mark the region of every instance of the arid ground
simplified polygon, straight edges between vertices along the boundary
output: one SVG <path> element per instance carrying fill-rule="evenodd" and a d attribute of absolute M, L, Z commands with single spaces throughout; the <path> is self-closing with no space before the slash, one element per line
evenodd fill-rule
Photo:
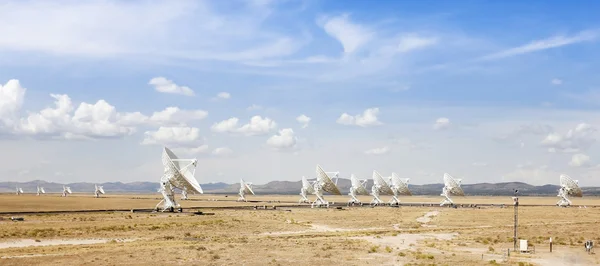
<path fill-rule="evenodd" d="M 406 202 L 433 203 L 433 206 L 370 207 L 316 208 L 297 207 L 299 196 L 275 195 L 248 196 L 247 200 L 259 202 L 235 203 L 236 195 L 192 195 L 188 201 L 180 201 L 185 209 L 183 213 L 163 213 L 119 211 L 70 213 L 22 214 L 8 213 L 0 216 L 0 265 L 54 265 L 63 264 L 86 265 L 161 265 L 176 264 L 199 265 L 472 265 L 592 265 L 600 263 L 597 255 L 586 253 L 582 244 L 589 239 L 600 245 L 600 206 L 600 198 L 589 197 L 573 199 L 573 203 L 584 207 L 561 208 L 554 206 L 557 197 L 521 197 L 519 212 L 519 237 L 528 240 L 535 252 L 531 254 L 507 253 L 513 246 L 513 226 L 514 212 L 511 197 L 467 197 L 454 199 L 457 204 L 494 204 L 498 206 L 479 206 L 475 208 L 458 208 L 438 207 L 440 197 L 418 196 L 401 198 Z M 158 194 L 136 195 L 107 195 L 94 199 L 92 195 L 74 194 L 64 198 L 56 194 L 47 194 L 43 196 L 4 194 L 0 196 L 0 212 L 152 209 L 161 198 Z M 344 204 L 348 197 L 326 196 L 328 200 Z M 256 209 L 222 208 L 237 206 L 260 206 Z M 195 208 L 213 215 L 194 215 Z M 553 238 L 553 253 L 549 251 L 549 237 Z M 25 221 L 11 221 L 12 216 L 23 217 Z M 367 204 L 371 198 L 362 197 Z M 532 207 L 524 205 L 549 205 Z"/>

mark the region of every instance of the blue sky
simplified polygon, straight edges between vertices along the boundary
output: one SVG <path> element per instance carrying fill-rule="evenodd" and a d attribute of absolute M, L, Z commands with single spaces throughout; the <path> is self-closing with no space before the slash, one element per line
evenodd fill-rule
<path fill-rule="evenodd" d="M 157 181 L 161 174 L 160 149 L 165 144 L 183 156 L 199 158 L 197 177 L 202 182 L 236 182 L 241 178 L 259 184 L 274 180 L 299 180 L 302 175 L 314 176 L 314 165 L 319 163 L 328 171 L 340 171 L 345 178 L 354 173 L 366 179 L 374 169 L 388 177 L 393 171 L 417 184 L 440 182 L 444 171 L 463 178 L 465 183 L 519 181 L 535 184 L 557 183 L 559 174 L 568 173 L 586 185 L 600 185 L 593 176 L 599 173 L 597 137 L 600 77 L 598 73 L 600 24 L 594 13 L 600 4 L 595 1 L 371 1 L 259 0 L 243 1 L 6 1 L 0 4 L 0 16 L 11 22 L 0 25 L 0 94 L 0 145 L 11 152 L 1 156 L 0 181 L 42 179 L 61 182 Z M 51 93 L 61 102 L 57 108 Z"/>

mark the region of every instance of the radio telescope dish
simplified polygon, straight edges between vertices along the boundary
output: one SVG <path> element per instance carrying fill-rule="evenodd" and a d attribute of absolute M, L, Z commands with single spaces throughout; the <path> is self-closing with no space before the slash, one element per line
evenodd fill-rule
<path fill-rule="evenodd" d="M 252 189 L 252 183 L 248 182 L 244 182 L 244 180 L 242 179 L 240 179 L 240 185 L 239 196 L 240 196 L 237 201 L 242 201 L 247 202 L 247 200 L 245 198 L 245 194 L 249 193 L 250 194 L 255 195 L 255 194 Z"/>
<path fill-rule="evenodd" d="M 569 176 L 561 173 L 560 178 L 560 188 L 557 196 L 561 198 L 557 203 L 558 206 L 567 206 L 571 205 L 571 201 L 569 200 L 569 196 L 578 197 L 582 197 L 583 195 L 582 191 L 578 184 L 578 180 L 574 180 Z"/>
<path fill-rule="evenodd" d="M 309 182 L 305 176 L 302 176 L 302 187 L 300 193 L 301 197 L 302 197 L 299 201 L 299 203 L 310 203 L 310 201 L 307 197 L 308 194 L 314 194 L 314 186 L 313 188 L 314 181 L 313 183 Z"/>
<path fill-rule="evenodd" d="M 94 193 L 96 198 L 99 198 L 100 193 L 101 194 L 105 194 L 105 191 L 103 190 L 103 186 L 99 186 L 95 184 L 95 191 Z"/>
<path fill-rule="evenodd" d="M 24 193 L 21 187 L 20 189 L 17 185 L 16 190 L 16 195 L 20 195 Z"/>
<path fill-rule="evenodd" d="M 356 197 L 359 195 L 369 195 L 369 194 L 366 188 L 367 179 L 359 180 L 353 173 L 350 178 L 351 182 L 351 185 L 350 190 L 348 195 L 352 198 L 348 201 L 348 205 L 353 204 L 358 204 L 362 205 L 362 202 Z"/>
<path fill-rule="evenodd" d="M 454 195 L 455 196 L 465 196 L 464 192 L 460 186 L 462 181 L 461 179 L 456 179 L 447 173 L 444 173 L 443 180 L 444 178 L 444 187 L 441 196 L 445 197 L 443 201 L 440 204 L 440 206 L 444 206 L 445 204 L 449 204 L 453 205 L 454 204 L 450 197 L 450 196 Z"/>
<path fill-rule="evenodd" d="M 63 190 L 62 197 L 66 197 L 68 194 L 72 194 L 72 190 L 69 188 L 71 187 L 63 186 Z"/>
<path fill-rule="evenodd" d="M 187 191 L 185 190 L 181 190 L 181 200 L 188 200 Z"/>
<path fill-rule="evenodd" d="M 372 178 L 374 183 L 373 184 L 371 191 L 371 195 L 373 196 L 373 200 L 371 201 L 371 205 L 375 205 L 374 206 L 385 203 L 380 199 L 380 195 L 394 195 L 394 193 L 392 189 L 389 185 L 383 178 L 375 169 L 373 172 Z"/>
<path fill-rule="evenodd" d="M 409 196 L 413 196 L 408 186 L 409 179 L 408 178 L 404 179 L 401 179 L 396 173 L 392 173 L 392 175 L 390 178 L 391 188 L 392 190 L 394 195 L 390 201 L 390 205 L 399 205 L 400 201 L 398 197 L 401 195 Z"/>
<path fill-rule="evenodd" d="M 336 195 L 341 195 L 340 191 L 336 184 L 332 180 L 328 173 L 323 170 L 320 165 L 316 165 L 316 174 L 317 180 L 313 184 L 314 191 L 314 195 L 318 198 L 311 204 L 311 207 L 316 207 L 314 206 L 320 207 L 324 205 L 329 208 L 329 202 L 323 198 L 323 192 L 327 192 Z M 337 178 L 340 172 L 328 172 L 334 175 L 333 176 Z"/>
<path fill-rule="evenodd" d="M 42 194 L 45 194 L 45 192 L 44 188 L 39 186 L 38 184 L 37 186 L 37 191 L 36 195 L 38 196 Z"/>
<path fill-rule="evenodd" d="M 194 176 L 195 174 L 195 169 L 197 165 L 197 159 L 179 159 L 171 150 L 166 147 L 164 147 L 162 155 L 162 161 L 164 168 L 163 175 L 160 182 L 161 186 L 160 191 L 163 196 L 163 200 L 156 205 L 156 210 L 158 210 L 158 206 L 162 203 L 163 204 L 162 211 L 168 210 L 173 211 L 176 207 L 180 211 L 182 210 L 179 204 L 175 201 L 174 188 L 178 188 L 187 192 L 199 193 L 203 193 L 202 189 Z"/>

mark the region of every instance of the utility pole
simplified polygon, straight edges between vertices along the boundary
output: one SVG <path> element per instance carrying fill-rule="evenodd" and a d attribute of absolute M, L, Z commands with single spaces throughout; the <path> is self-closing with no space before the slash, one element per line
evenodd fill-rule
<path fill-rule="evenodd" d="M 514 251 L 518 250 L 517 249 L 517 242 L 518 222 L 518 207 L 519 203 L 517 193 L 518 195 L 518 190 L 517 188 L 514 192 L 513 203 L 514 201 L 514 238 L 513 242 L 514 246 Z"/>

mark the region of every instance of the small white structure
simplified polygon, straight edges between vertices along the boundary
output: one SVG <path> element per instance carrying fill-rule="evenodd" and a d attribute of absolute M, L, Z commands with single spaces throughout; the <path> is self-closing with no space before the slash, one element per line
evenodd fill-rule
<path fill-rule="evenodd" d="M 62 197 L 66 197 L 68 194 L 72 194 L 72 192 L 70 188 L 71 187 L 68 187 L 63 185 L 63 188 Z"/>
<path fill-rule="evenodd" d="M 373 185 L 371 190 L 371 194 L 373 197 L 372 202 L 371 200 L 371 205 L 376 206 L 382 204 L 384 204 L 384 201 L 379 197 L 382 195 L 393 195 L 394 193 L 390 186 L 376 170 L 374 170 L 373 173 L 372 177 L 373 181 Z"/>
<path fill-rule="evenodd" d="M 464 192 L 460 186 L 462 181 L 461 179 L 456 179 L 448 174 L 449 173 L 444 173 L 443 180 L 444 178 L 444 185 L 443 190 L 441 195 L 442 197 L 443 195 L 444 199 L 440 204 L 440 206 L 444 206 L 446 204 L 451 204 L 453 205 L 454 203 L 450 197 L 451 195 L 460 196 L 465 196 Z"/>
<path fill-rule="evenodd" d="M 96 183 L 95 185 L 95 191 L 94 193 L 96 198 L 99 198 L 100 194 L 105 194 L 105 191 L 103 190 L 103 186 L 98 186 Z"/>
<path fill-rule="evenodd" d="M 181 200 L 188 200 L 188 198 L 187 191 L 184 189 L 182 189 L 181 192 Z"/>
<path fill-rule="evenodd" d="M 238 197 L 237 201 L 242 201 L 247 202 L 246 197 L 245 199 L 245 194 L 249 193 L 250 194 L 255 195 L 255 194 L 252 189 L 252 183 L 248 182 L 244 182 L 244 180 L 242 179 L 240 179 L 240 183 L 239 198 Z"/>
<path fill-rule="evenodd" d="M 340 172 L 330 172 L 328 173 L 323 170 L 320 165 L 316 165 L 316 174 L 317 180 L 313 184 L 314 194 L 316 197 L 315 201 L 311 204 L 311 208 L 324 206 L 329 207 L 329 202 L 324 199 L 323 193 L 326 192 L 336 195 L 341 195 L 340 191 L 336 184 L 332 180 L 329 174 L 331 173 L 336 179 L 336 183 L 339 173 Z"/>
<path fill-rule="evenodd" d="M 24 193 L 22 188 L 21 188 L 17 186 L 16 189 L 16 195 L 20 195 Z"/>
<path fill-rule="evenodd" d="M 161 178 L 159 192 L 163 195 L 163 199 L 155 207 L 158 212 L 159 208 L 159 205 L 163 204 L 162 209 L 163 212 L 167 210 L 172 212 L 176 207 L 180 211 L 182 211 L 181 207 L 175 200 L 175 196 L 174 189 L 177 188 L 184 190 L 187 192 L 199 193 L 203 193 L 202 189 L 194 176 L 197 163 L 197 159 L 180 159 L 168 148 L 164 147 L 162 155 L 162 161 L 164 168 L 163 176 Z"/>
<path fill-rule="evenodd" d="M 350 178 L 351 181 L 351 185 L 350 190 L 348 195 L 352 198 L 348 201 L 348 205 L 353 204 L 358 204 L 362 205 L 362 202 L 356 197 L 359 195 L 367 195 L 369 194 L 366 188 L 367 179 L 361 180 L 359 180 L 353 173 Z"/>
<path fill-rule="evenodd" d="M 300 192 L 301 198 L 299 201 L 299 203 L 310 203 L 310 201 L 307 196 L 309 194 L 314 194 L 314 186 L 313 188 L 314 183 L 309 182 L 305 176 L 302 176 L 302 187 Z"/>
<path fill-rule="evenodd" d="M 37 189 L 37 194 L 35 195 L 40 196 L 41 194 L 45 194 L 45 191 L 43 187 L 40 187 L 38 184 Z"/>
<path fill-rule="evenodd" d="M 567 175 L 561 173 L 560 178 L 560 188 L 557 196 L 561 198 L 557 203 L 558 206 L 570 206 L 571 202 L 568 196 L 582 197 L 582 191 L 578 184 L 578 180 L 574 180 Z"/>
<path fill-rule="evenodd" d="M 524 253 L 528 252 L 528 241 L 524 239 L 520 239 L 519 241 L 520 241 L 519 251 L 522 253 Z"/>
<path fill-rule="evenodd" d="M 408 178 L 404 179 L 401 179 L 396 173 L 392 173 L 392 175 L 390 179 L 391 188 L 393 192 L 393 194 L 392 198 L 389 203 L 391 205 L 399 205 L 400 201 L 398 197 L 401 195 L 412 196 L 412 194 L 408 186 L 409 179 Z"/>

